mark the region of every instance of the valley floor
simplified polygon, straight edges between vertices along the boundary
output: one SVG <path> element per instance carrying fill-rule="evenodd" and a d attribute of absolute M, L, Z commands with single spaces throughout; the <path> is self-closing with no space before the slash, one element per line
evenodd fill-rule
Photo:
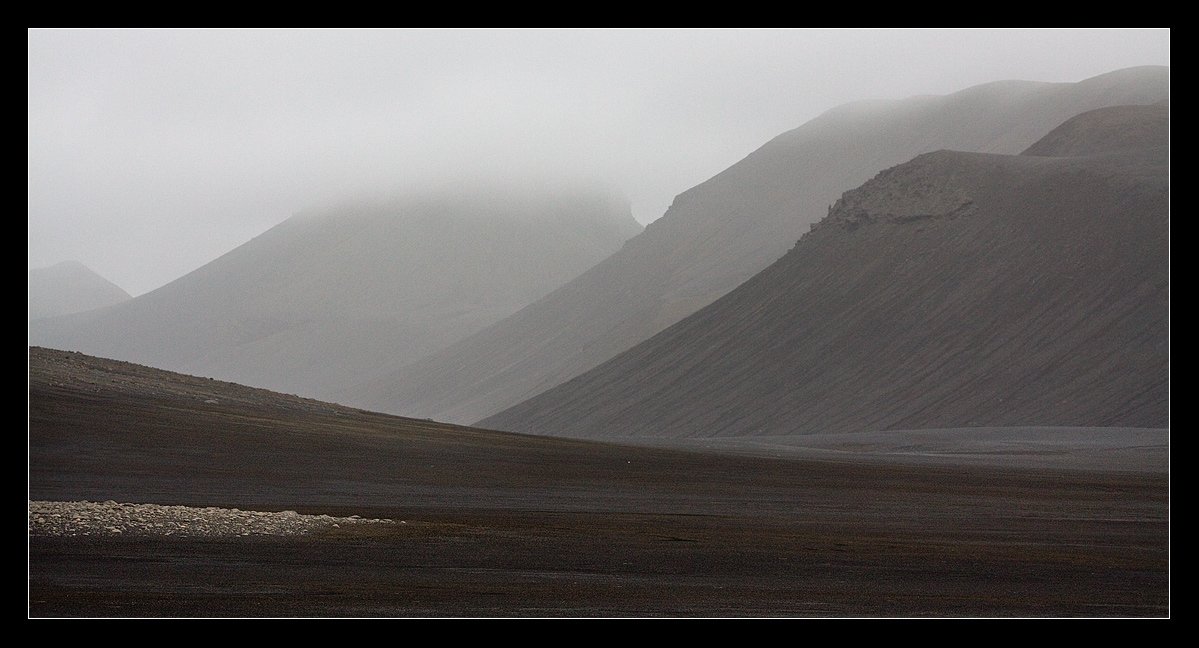
<path fill-rule="evenodd" d="M 929 464 L 1078 470 L 1116 472 L 1166 473 L 1169 461 L 1169 430 L 1153 428 L 1008 427 L 974 427 L 970 428 L 903 430 L 851 433 L 775 435 L 657 440 L 626 438 L 613 441 L 652 447 L 666 447 L 779 458 L 784 457 L 854 462 L 867 461 L 906 464 Z"/>
<path fill-rule="evenodd" d="M 1162 460 L 1130 471 L 1085 462 L 1082 467 L 987 462 L 886 460 L 885 453 L 764 457 L 723 452 L 628 446 L 512 435 L 381 415 L 83 356 L 31 349 L 30 428 L 30 499 L 177 505 L 391 520 L 396 524 L 344 524 L 301 535 L 213 535 L 197 537 L 118 533 L 70 537 L 44 534 L 32 525 L 29 541 L 29 614 L 34 617 L 81 616 L 539 616 L 1164 616 L 1169 614 L 1169 481 Z"/>
<path fill-rule="evenodd" d="M 31 538 L 30 613 L 35 616 L 661 616 L 1160 616 L 1168 613 L 1166 510 L 1161 476 L 974 469 L 934 481 L 905 466 L 880 472 L 877 465 L 841 465 L 836 479 L 814 488 L 781 489 L 761 498 L 728 497 L 688 514 L 659 513 L 654 502 L 628 496 L 600 510 L 538 510 L 533 505 L 505 508 L 406 506 L 352 509 L 363 517 L 405 519 L 408 524 L 346 527 L 304 536 L 193 538 L 96 536 Z M 296 505 L 298 511 L 350 515 L 350 509 Z M 829 466 L 796 462 L 796 473 L 829 472 Z M 989 483 L 984 495 L 969 485 Z M 847 502 L 846 488 L 859 495 Z"/>

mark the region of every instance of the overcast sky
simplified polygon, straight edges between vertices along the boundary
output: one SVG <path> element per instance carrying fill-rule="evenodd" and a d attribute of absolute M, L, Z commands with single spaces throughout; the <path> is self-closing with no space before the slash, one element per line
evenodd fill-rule
<path fill-rule="evenodd" d="M 29 35 L 29 268 L 71 259 L 81 261 L 135 295 L 160 286 L 208 262 L 306 207 L 366 192 L 408 191 L 495 176 L 592 180 L 623 190 L 643 224 L 660 217 L 675 195 L 723 170 L 770 139 L 835 106 L 852 100 L 946 93 L 1000 78 L 1071 82 L 1123 67 L 1169 63 L 1169 30 L 1045 31 L 410 31 L 30 30 Z"/>

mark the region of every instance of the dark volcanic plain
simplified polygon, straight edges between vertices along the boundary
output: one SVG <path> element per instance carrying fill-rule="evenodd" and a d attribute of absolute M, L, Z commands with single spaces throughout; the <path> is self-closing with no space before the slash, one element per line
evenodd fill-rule
<path fill-rule="evenodd" d="M 202 505 L 404 520 L 404 525 L 360 525 L 307 536 L 230 538 L 108 537 L 30 537 L 29 591 L 31 616 L 713 616 L 1160 616 L 1168 613 L 1167 475 L 1161 471 L 906 463 L 838 457 L 776 459 L 524 436 L 394 417 L 72 353 L 30 349 L 30 498 Z"/>

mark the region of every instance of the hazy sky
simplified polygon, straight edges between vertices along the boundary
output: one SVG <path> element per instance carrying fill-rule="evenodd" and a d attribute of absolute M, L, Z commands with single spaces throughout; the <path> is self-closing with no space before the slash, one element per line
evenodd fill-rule
<path fill-rule="evenodd" d="M 241 244 L 303 208 L 363 192 L 404 191 L 485 177 L 592 179 L 623 190 L 643 224 L 660 217 L 675 195 L 728 167 L 773 137 L 843 102 L 946 93 L 1000 78 L 1071 82 L 1123 67 L 1169 63 L 1169 30 L 989 31 L 859 31 L 749 30 L 688 31 L 98 30 L 36 30 L 28 32 L 29 267 L 39 267 L 70 259 L 79 260 L 135 295 L 162 285 Z"/>

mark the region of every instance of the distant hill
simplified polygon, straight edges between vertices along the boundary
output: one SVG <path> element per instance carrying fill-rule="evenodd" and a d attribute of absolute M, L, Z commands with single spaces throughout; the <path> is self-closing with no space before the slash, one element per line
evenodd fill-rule
<path fill-rule="evenodd" d="M 128 300 L 132 297 L 124 290 L 77 261 L 66 261 L 48 267 L 28 270 L 28 317 L 32 319 L 77 313 L 115 304 Z"/>
<path fill-rule="evenodd" d="M 1167 427 L 1169 418 L 1168 281 L 1168 181 L 1165 106 L 1094 110 L 1063 123 L 1021 156 L 938 151 L 886 170 L 837 201 L 826 217 L 779 261 L 712 305 L 584 375 L 483 421 L 482 427 L 580 437 L 773 435 L 901 429 L 1031 425 Z"/>
<path fill-rule="evenodd" d="M 579 375 L 703 308 L 778 260 L 842 193 L 868 180 L 882 169 L 940 149 L 1005 154 L 1019 153 L 1075 114 L 1104 106 L 1157 103 L 1168 98 L 1168 68 L 1148 67 L 1117 71 L 1076 83 L 994 82 L 944 96 L 921 96 L 902 100 L 862 102 L 836 108 L 776 138 L 720 174 L 678 196 L 665 214 L 611 257 L 538 302 L 468 338 L 381 379 L 346 393 L 345 397 L 356 404 L 395 413 L 469 423 L 519 403 Z M 634 380 L 625 389 L 636 392 L 640 387 Z"/>
<path fill-rule="evenodd" d="M 283 391 L 328 398 L 344 385 L 370 378 L 438 349 L 519 310 L 608 256 L 642 228 L 633 219 L 627 202 L 605 192 L 585 190 L 525 190 L 491 187 L 344 205 L 297 215 L 223 256 L 172 283 L 123 304 L 80 315 L 36 321 L 31 326 L 31 343 L 85 352 Z"/>
<path fill-rule="evenodd" d="M 1168 146 L 1168 105 L 1163 102 L 1151 105 L 1113 106 L 1086 112 L 1063 123 L 1025 151 L 1024 155 L 1065 157 L 1093 155 Z"/>

